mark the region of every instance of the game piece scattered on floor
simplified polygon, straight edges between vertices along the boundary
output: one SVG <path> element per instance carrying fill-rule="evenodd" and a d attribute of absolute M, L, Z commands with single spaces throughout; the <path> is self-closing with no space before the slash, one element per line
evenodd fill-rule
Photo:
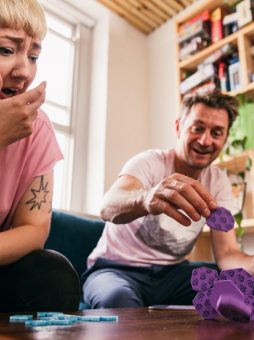
<path fill-rule="evenodd" d="M 25 320 L 25 325 L 29 327 L 31 327 L 46 326 L 51 325 L 50 321 L 44 320 L 27 320 L 26 322 Z"/>
<path fill-rule="evenodd" d="M 58 312 L 37 312 L 37 319 L 33 319 L 33 315 L 14 315 L 10 316 L 9 321 L 12 322 L 24 322 L 27 327 L 51 326 L 70 326 L 78 322 L 89 322 L 118 321 L 118 315 L 104 315 L 100 316 L 90 315 L 76 315 L 66 314 Z"/>
<path fill-rule="evenodd" d="M 10 317 L 10 322 L 25 322 L 25 321 L 33 319 L 33 315 L 13 315 L 11 316 Z"/>
<path fill-rule="evenodd" d="M 206 223 L 210 228 L 226 232 L 230 230 L 234 227 L 235 221 L 230 211 L 225 208 L 221 207 L 219 207 L 213 210 L 212 210 L 211 214 L 207 217 L 206 222 Z"/>
<path fill-rule="evenodd" d="M 198 313 L 205 319 L 213 319 L 219 316 L 226 318 L 232 321 L 245 322 L 254 320 L 254 298 L 253 294 L 254 282 L 254 277 L 242 268 L 222 271 L 219 276 L 216 270 L 203 267 L 201 267 L 192 271 L 191 284 L 194 291 L 199 291 L 193 300 L 193 304 Z"/>

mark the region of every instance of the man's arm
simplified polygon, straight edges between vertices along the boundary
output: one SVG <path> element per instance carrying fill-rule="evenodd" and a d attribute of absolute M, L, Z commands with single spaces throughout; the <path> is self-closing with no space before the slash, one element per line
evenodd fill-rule
<path fill-rule="evenodd" d="M 0 265 L 4 265 L 12 263 L 16 261 L 32 251 L 38 249 L 42 249 L 49 233 L 51 217 L 52 194 L 53 190 L 53 173 L 35 178 L 23 196 L 16 210 L 12 229 L 0 233 Z"/>
<path fill-rule="evenodd" d="M 221 269 L 224 270 L 238 268 L 242 268 L 249 272 L 250 274 L 254 274 L 254 257 L 246 254 L 240 251 L 237 243 L 234 229 L 227 232 L 223 232 L 215 230 L 211 230 L 212 244 L 214 254 L 216 262 Z"/>
<path fill-rule="evenodd" d="M 101 212 L 101 218 L 118 224 L 130 222 L 147 214 L 158 215 L 163 213 L 171 217 L 183 225 L 187 226 L 191 224 L 191 220 L 198 221 L 201 216 L 206 217 L 210 215 L 210 210 L 216 208 L 217 206 L 213 197 L 202 185 L 199 181 L 180 174 L 174 174 L 162 180 L 158 185 L 147 191 L 138 179 L 132 176 L 120 176 L 105 195 L 103 201 Z M 180 208 L 185 214 L 179 212 Z"/>
<path fill-rule="evenodd" d="M 0 101 L 0 148 L 12 143 L 31 134 L 33 130 L 33 123 L 38 114 L 38 110 L 40 106 L 41 106 L 45 99 L 45 91 L 46 83 L 44 82 L 38 86 L 31 90 L 13 97 L 7 98 Z"/>

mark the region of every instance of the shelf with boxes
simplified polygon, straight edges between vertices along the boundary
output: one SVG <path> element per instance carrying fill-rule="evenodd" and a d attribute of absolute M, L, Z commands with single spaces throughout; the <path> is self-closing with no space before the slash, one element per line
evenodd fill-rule
<path fill-rule="evenodd" d="M 184 13 L 176 19 L 176 27 L 178 46 L 178 64 L 179 108 L 183 96 L 189 93 L 218 89 L 231 95 L 235 95 L 244 94 L 247 99 L 254 100 L 254 0 L 241 0 L 236 1 L 232 0 L 204 0 L 198 2 L 192 9 Z M 254 150 L 249 150 L 222 162 L 218 162 L 218 166 L 226 170 L 231 177 L 245 170 L 246 160 L 250 158 L 253 164 L 251 170 L 246 172 L 246 186 L 244 204 L 242 210 L 244 217 L 241 225 L 249 230 L 254 229 Z M 247 122 L 251 122 L 250 118 Z"/>
<path fill-rule="evenodd" d="M 228 7 L 226 0 L 209 1 L 205 0 L 193 12 L 189 11 L 188 15 L 182 16 L 176 20 L 178 40 L 178 52 L 179 60 L 178 64 L 179 76 L 180 101 L 182 96 L 191 92 L 212 90 L 216 88 L 234 95 L 241 93 L 249 93 L 252 95 L 254 91 L 254 24 L 253 20 L 254 6 L 254 1 L 250 0 L 242 0 L 235 6 Z M 242 5 L 248 14 L 244 22 Z"/>

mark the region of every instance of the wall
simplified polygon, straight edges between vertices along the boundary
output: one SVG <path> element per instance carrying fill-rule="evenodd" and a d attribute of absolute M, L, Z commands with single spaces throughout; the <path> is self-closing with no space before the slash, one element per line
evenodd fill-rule
<path fill-rule="evenodd" d="M 149 105 L 149 87 L 147 41 L 146 36 L 131 26 L 113 13 L 110 18 L 108 81 L 108 95 L 107 118 L 105 164 L 105 191 L 112 184 L 124 163 L 133 155 L 149 147 L 149 138 L 150 130 L 148 113 Z"/>
<path fill-rule="evenodd" d="M 177 82 L 177 72 L 175 30 L 174 20 L 171 20 L 160 27 L 148 36 L 149 73 L 149 107 L 150 129 L 150 143 L 153 148 L 160 148 L 164 149 L 175 146 L 176 139 L 175 128 L 175 121 L 177 117 L 177 107 L 176 103 L 177 93 L 177 89 L 175 85 Z"/>
<path fill-rule="evenodd" d="M 69 3 L 96 19 L 94 30 L 94 44 L 92 54 L 92 81 L 89 128 L 90 134 L 89 138 L 88 172 L 86 188 L 87 198 L 84 211 L 95 215 L 99 212 L 100 200 L 104 192 L 112 184 L 125 161 L 136 153 L 149 147 L 149 136 L 150 132 L 148 111 L 149 105 L 149 89 L 147 41 L 147 37 L 115 14 L 111 12 L 94 0 L 65 0 Z"/>

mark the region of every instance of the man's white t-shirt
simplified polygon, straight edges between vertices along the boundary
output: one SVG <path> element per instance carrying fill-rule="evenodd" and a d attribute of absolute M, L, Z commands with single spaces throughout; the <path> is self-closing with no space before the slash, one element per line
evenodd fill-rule
<path fill-rule="evenodd" d="M 94 264 L 97 258 L 101 257 L 124 264 L 135 266 L 144 266 L 156 264 L 163 265 L 175 264 L 181 262 L 189 254 L 193 247 L 197 238 L 205 224 L 205 218 L 202 217 L 198 222 L 194 222 L 188 227 L 183 226 L 165 214 L 162 214 L 157 216 L 149 215 L 139 218 L 127 224 L 114 224 L 110 222 L 106 223 L 103 233 L 96 247 L 88 258 L 88 267 Z M 136 177 L 143 185 L 145 189 L 150 189 L 156 185 L 166 177 L 175 173 L 174 164 L 175 151 L 171 149 L 166 151 L 158 150 L 148 150 L 137 155 L 128 161 L 124 166 L 119 175 L 130 175 Z M 202 170 L 199 180 L 215 198 L 218 206 L 224 207 L 230 210 L 232 209 L 232 192 L 230 183 L 225 172 L 215 166 L 210 166 Z"/>

